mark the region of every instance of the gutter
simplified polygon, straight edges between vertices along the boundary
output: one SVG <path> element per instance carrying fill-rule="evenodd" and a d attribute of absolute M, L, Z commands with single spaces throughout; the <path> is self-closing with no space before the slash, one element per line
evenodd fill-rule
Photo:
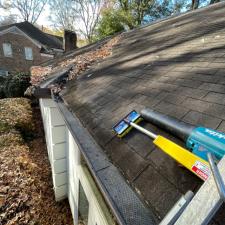
<path fill-rule="evenodd" d="M 66 83 L 66 80 L 69 74 L 73 67 L 73 64 L 70 65 L 58 71 L 56 71 L 50 76 L 46 79 L 42 81 L 39 85 L 39 86 L 33 88 L 33 90 L 31 87 L 32 93 L 31 93 L 34 97 L 39 98 L 51 98 L 52 95 L 51 90 L 49 87 L 50 85 L 60 83 Z M 25 94 L 26 96 L 26 91 Z"/>
<path fill-rule="evenodd" d="M 58 83 L 66 83 L 63 81 L 65 81 L 73 67 L 73 64 L 71 64 L 66 67 L 58 71 L 56 71 L 50 76 L 46 79 L 40 83 L 39 87 L 42 89 L 46 89 L 46 88 L 50 90 L 48 87 L 50 85 Z"/>
<path fill-rule="evenodd" d="M 61 98 L 57 98 L 54 96 L 52 96 L 59 110 L 62 114 L 67 126 L 79 147 L 79 151 L 80 150 L 94 179 L 104 198 L 109 206 L 119 225 L 155 225 L 155 217 L 153 213 L 143 204 L 137 195 L 127 183 L 119 172 L 117 168 L 110 162 L 100 147 L 89 133 L 83 126 L 79 120 L 67 107 Z"/>
<path fill-rule="evenodd" d="M 156 216 L 154 214 L 140 199 L 136 192 L 128 184 L 115 166 L 111 163 L 106 155 L 88 131 L 82 124 L 74 113 L 71 112 L 69 108 L 60 96 L 54 94 L 48 86 L 55 83 L 65 81 L 73 65 L 70 66 L 60 71 L 41 83 L 39 87 L 34 91 L 33 95 L 37 98 L 52 98 L 55 102 L 64 119 L 66 124 L 77 144 L 81 153 L 83 156 L 92 175 L 95 182 L 100 190 L 112 213 L 119 225 L 155 225 L 157 220 Z"/>

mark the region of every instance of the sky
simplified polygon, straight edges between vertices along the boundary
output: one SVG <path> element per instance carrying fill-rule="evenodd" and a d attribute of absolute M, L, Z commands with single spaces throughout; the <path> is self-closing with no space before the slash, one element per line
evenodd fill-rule
<path fill-rule="evenodd" d="M 50 10 L 48 5 L 46 5 L 43 12 L 41 14 L 38 20 L 37 19 L 37 24 L 41 26 L 43 25 L 44 26 L 48 27 L 52 26 L 52 24 L 48 17 L 49 17 L 50 13 Z M 11 10 L 10 12 L 6 10 L 2 9 L 0 9 L 0 15 L 3 16 L 8 16 L 10 14 L 18 14 L 16 10 Z"/>
<path fill-rule="evenodd" d="M 48 27 L 52 25 L 52 24 L 49 20 L 49 18 L 48 18 L 50 14 L 50 10 L 48 5 L 46 5 L 44 10 L 40 16 L 37 22 L 39 25 L 48 26 Z"/>
<path fill-rule="evenodd" d="M 37 21 L 37 23 L 40 27 L 43 26 L 46 28 L 50 28 L 55 29 L 54 23 L 49 19 L 50 15 L 50 7 L 48 4 L 44 6 L 44 9 L 40 15 Z M 12 11 L 3 10 L 5 9 L 0 9 L 0 16 L 9 16 L 11 14 L 19 15 L 20 13 L 15 9 L 10 10 Z M 78 22 L 77 22 L 76 26 L 78 30 L 79 29 L 84 30 L 85 29 L 84 25 L 82 21 Z M 18 20 L 17 22 L 23 21 L 18 16 L 17 20 Z M 80 34 L 81 37 L 84 37 L 82 36 L 84 35 Z M 1 0 L 0 1 L 1 3 Z"/>
<path fill-rule="evenodd" d="M 54 24 L 51 22 L 49 18 L 50 14 L 50 9 L 49 5 L 45 5 L 44 9 L 37 21 L 37 24 L 40 26 L 48 27 L 50 28 L 54 28 Z M 0 16 L 7 16 L 11 13 L 14 14 L 18 14 L 18 13 L 15 9 L 10 12 L 2 9 L 0 9 Z M 209 2 L 209 0 L 203 0 L 199 1 L 204 4 L 200 6 L 202 6 L 205 4 Z M 78 23 L 77 26 L 78 27 L 83 30 L 84 27 L 83 27 L 82 23 Z M 173 2 L 177 0 L 171 0 Z M 192 1 L 190 0 L 189 0 L 190 2 Z M 0 1 L 1 3 L 1 0 Z"/>

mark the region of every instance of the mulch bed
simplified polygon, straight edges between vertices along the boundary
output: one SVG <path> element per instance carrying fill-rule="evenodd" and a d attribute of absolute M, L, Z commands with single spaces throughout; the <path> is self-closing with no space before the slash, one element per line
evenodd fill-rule
<path fill-rule="evenodd" d="M 55 201 L 54 196 L 50 165 L 48 159 L 42 124 L 40 113 L 38 106 L 32 108 L 29 100 L 21 98 L 15 99 L 6 99 L 0 100 L 0 225 L 24 224 L 41 225 L 72 225 L 73 223 L 68 203 L 66 200 L 58 203 Z"/>

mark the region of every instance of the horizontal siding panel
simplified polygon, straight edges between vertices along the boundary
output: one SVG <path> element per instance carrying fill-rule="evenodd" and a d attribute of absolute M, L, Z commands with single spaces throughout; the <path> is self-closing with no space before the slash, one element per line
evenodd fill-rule
<path fill-rule="evenodd" d="M 57 174 L 53 174 L 53 183 L 55 187 L 57 187 L 67 184 L 67 173 L 65 172 L 63 173 Z"/>
<path fill-rule="evenodd" d="M 55 197 L 56 201 L 60 201 L 66 198 L 67 198 L 67 185 L 63 185 L 59 187 L 54 187 Z"/>
<path fill-rule="evenodd" d="M 65 142 L 66 138 L 66 129 L 64 125 L 62 126 L 52 127 L 52 144 L 55 144 Z"/>
<path fill-rule="evenodd" d="M 67 169 L 67 160 L 65 159 L 59 159 L 61 160 L 56 160 L 53 162 L 52 169 L 54 174 L 62 173 L 66 171 Z"/>
<path fill-rule="evenodd" d="M 51 122 L 52 126 L 54 126 L 65 125 L 65 121 L 64 121 L 62 116 L 58 109 L 56 108 L 51 108 L 50 113 L 51 118 Z"/>
<path fill-rule="evenodd" d="M 42 99 L 42 102 L 41 100 L 43 107 L 57 107 L 55 102 L 51 99 Z"/>
<path fill-rule="evenodd" d="M 67 144 L 65 143 L 59 143 L 61 144 L 57 144 L 53 145 L 53 159 L 56 160 L 61 159 L 66 157 L 66 150 Z"/>

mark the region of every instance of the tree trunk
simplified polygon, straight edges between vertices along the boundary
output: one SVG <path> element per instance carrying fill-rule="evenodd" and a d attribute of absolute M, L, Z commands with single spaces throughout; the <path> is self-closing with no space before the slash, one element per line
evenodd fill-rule
<path fill-rule="evenodd" d="M 220 0 L 211 0 L 210 3 L 210 4 L 214 4 L 215 3 L 220 2 Z"/>
<path fill-rule="evenodd" d="M 192 0 L 192 10 L 197 9 L 199 6 L 199 0 Z"/>
<path fill-rule="evenodd" d="M 120 5 L 121 7 L 124 11 L 128 11 L 129 9 L 129 4 L 128 0 L 119 0 Z"/>

